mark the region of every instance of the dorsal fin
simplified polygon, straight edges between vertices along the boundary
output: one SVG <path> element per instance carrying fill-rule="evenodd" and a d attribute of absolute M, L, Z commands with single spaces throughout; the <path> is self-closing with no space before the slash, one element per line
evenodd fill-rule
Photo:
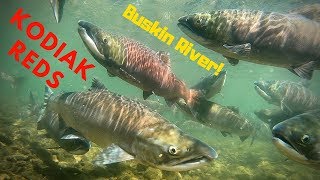
<path fill-rule="evenodd" d="M 169 55 L 171 55 L 167 52 L 163 51 L 158 51 L 157 54 L 158 54 L 161 61 L 168 65 L 170 65 L 170 59 Z"/>
<path fill-rule="evenodd" d="M 307 18 L 320 23 L 320 3 L 318 3 L 316 4 L 306 5 L 299 8 L 295 9 L 289 12 L 292 13 L 299 14 Z"/>
<path fill-rule="evenodd" d="M 104 84 L 103 84 L 98 80 L 99 79 L 93 78 L 90 90 L 99 89 L 107 89 Z"/>

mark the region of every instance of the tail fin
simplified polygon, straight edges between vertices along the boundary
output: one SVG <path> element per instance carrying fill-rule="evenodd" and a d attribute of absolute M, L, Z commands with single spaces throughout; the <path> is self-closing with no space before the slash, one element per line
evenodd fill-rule
<path fill-rule="evenodd" d="M 29 92 L 29 101 L 30 99 L 29 105 L 32 106 L 36 105 L 36 104 L 33 93 L 30 91 Z"/>
<path fill-rule="evenodd" d="M 38 115 L 40 110 L 40 106 L 36 103 L 33 93 L 29 90 L 29 102 L 28 107 L 29 113 L 28 117 L 36 115 Z"/>
<path fill-rule="evenodd" d="M 46 84 L 45 88 L 44 101 L 44 103 L 40 111 L 38 121 L 36 122 L 40 122 L 42 119 L 45 113 L 45 111 L 47 107 L 48 101 L 50 97 L 53 93 L 53 92 Z"/>
<path fill-rule="evenodd" d="M 18 88 L 22 86 L 25 80 L 25 77 L 14 77 L 14 80 L 11 85 L 13 89 L 14 88 Z"/>
<path fill-rule="evenodd" d="M 211 107 L 212 103 L 212 102 L 207 100 L 202 92 L 197 90 L 191 89 L 190 92 L 190 97 L 188 103 L 187 101 L 187 106 L 188 106 L 193 116 L 197 119 L 201 118 L 205 113 L 206 110 Z"/>
<path fill-rule="evenodd" d="M 250 146 L 252 146 L 258 134 L 258 132 L 261 128 L 263 125 L 259 123 L 260 124 L 256 123 L 254 125 L 254 132 L 252 133 L 252 137 L 251 141 Z"/>

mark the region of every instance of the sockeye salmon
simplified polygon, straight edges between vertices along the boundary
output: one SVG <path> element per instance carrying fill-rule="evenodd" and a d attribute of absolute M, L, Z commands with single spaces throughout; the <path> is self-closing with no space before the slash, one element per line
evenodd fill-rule
<path fill-rule="evenodd" d="M 320 97 L 316 95 L 311 91 L 309 89 L 298 83 L 288 81 L 272 80 L 270 81 L 258 81 L 254 82 L 255 85 L 255 89 L 259 95 L 269 103 L 275 105 L 280 106 L 282 110 L 288 114 L 299 114 L 305 112 L 309 110 L 318 109 L 320 108 Z"/>
<path fill-rule="evenodd" d="M 273 127 L 272 131 L 273 135 L 273 144 L 277 147 L 279 151 L 291 159 L 302 164 L 309 166 L 316 169 L 320 169 L 320 109 L 315 109 L 293 117 L 286 120 L 280 123 Z"/>
<path fill-rule="evenodd" d="M 134 159 L 138 160 L 140 163 L 158 168 L 163 170 L 174 171 L 180 171 L 198 168 L 207 164 L 217 157 L 217 153 L 213 148 L 181 131 L 178 127 L 166 120 L 157 113 L 152 111 L 148 108 L 140 103 L 132 100 L 120 95 L 113 93 L 106 89 L 101 89 L 102 85 L 98 82 L 94 81 L 91 91 L 75 92 L 70 92 L 57 95 L 51 95 L 47 92 L 48 97 L 45 112 L 52 111 L 57 112 L 67 126 L 71 127 L 80 133 L 86 138 L 103 148 L 107 147 L 99 157 L 94 162 L 99 165 L 107 164 Z"/>
<path fill-rule="evenodd" d="M 238 135 L 241 141 L 246 140 L 251 134 L 254 139 L 256 129 L 250 121 L 239 114 L 239 109 L 233 106 L 223 106 L 219 104 L 215 103 L 211 101 L 205 100 L 200 104 L 194 105 L 192 114 L 190 110 L 187 106 L 183 101 L 178 101 L 177 104 L 180 109 L 190 115 L 193 120 L 211 128 L 219 130 L 223 136 L 234 134 Z M 226 72 L 222 72 L 217 76 L 209 76 L 205 78 L 192 87 L 202 92 L 205 97 L 209 99 L 216 94 L 220 92 L 224 84 L 226 77 Z M 193 114 L 196 114 L 194 118 Z"/>
<path fill-rule="evenodd" d="M 230 9 L 213 11 L 209 13 L 197 13 L 181 17 L 178 24 L 180 29 L 191 38 L 203 46 L 221 54 L 228 59 L 231 65 L 237 65 L 239 60 L 243 60 L 255 63 L 287 68 L 295 74 L 303 78 L 311 79 L 313 71 L 320 69 L 320 25 L 319 21 L 320 13 L 320 3 L 316 6 L 318 10 L 311 16 L 308 12 L 310 11 L 315 12 L 314 8 L 308 8 L 287 14 L 271 12 L 248 10 L 242 10 Z"/>
<path fill-rule="evenodd" d="M 143 98 L 146 99 L 152 94 L 164 97 L 168 104 L 171 105 L 180 98 L 184 99 L 187 104 L 191 107 L 201 98 L 201 93 L 188 88 L 185 83 L 181 80 L 171 71 L 169 54 L 162 51 L 155 51 L 136 41 L 125 37 L 114 35 L 89 22 L 83 21 L 78 21 L 79 26 L 78 31 L 85 45 L 94 58 L 103 66 L 106 68 L 110 76 L 116 76 L 133 85 L 143 90 Z"/>

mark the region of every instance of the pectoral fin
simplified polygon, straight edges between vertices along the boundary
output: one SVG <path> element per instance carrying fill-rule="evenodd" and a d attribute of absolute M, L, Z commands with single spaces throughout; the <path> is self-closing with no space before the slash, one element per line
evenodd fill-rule
<path fill-rule="evenodd" d="M 121 162 L 134 159 L 134 157 L 126 152 L 118 146 L 114 144 L 112 144 L 112 145 L 103 150 L 102 153 L 97 156 L 93 162 L 96 165 L 101 166 L 110 164 L 115 163 Z"/>
<path fill-rule="evenodd" d="M 152 91 L 143 91 L 143 99 L 145 100 L 153 94 Z"/>
<path fill-rule="evenodd" d="M 292 67 L 292 69 L 288 69 L 292 72 L 302 78 L 310 80 L 312 79 L 313 71 L 318 67 L 320 63 L 317 61 L 311 61 L 298 67 Z"/>
<path fill-rule="evenodd" d="M 228 45 L 226 44 L 222 46 L 224 47 L 233 53 L 240 55 L 245 55 L 249 53 L 250 53 L 251 49 L 251 44 L 249 43 L 244 43 L 246 44 L 234 45 Z"/>

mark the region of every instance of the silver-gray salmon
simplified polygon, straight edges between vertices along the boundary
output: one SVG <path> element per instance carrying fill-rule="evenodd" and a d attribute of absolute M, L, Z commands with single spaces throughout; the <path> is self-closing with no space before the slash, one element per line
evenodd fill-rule
<path fill-rule="evenodd" d="M 191 116 L 191 119 L 208 127 L 219 130 L 223 136 L 234 134 L 238 135 L 242 141 L 246 140 L 250 135 L 254 135 L 256 129 L 253 124 L 239 113 L 239 109 L 233 106 L 224 106 L 211 101 L 205 100 L 200 103 L 196 105 L 192 108 L 193 114 L 187 106 L 183 101 L 178 101 L 177 104 L 179 108 L 187 114 Z M 193 87 L 197 90 L 202 92 L 204 96 L 208 99 L 220 92 L 224 84 L 226 77 L 226 72 L 222 72 L 217 76 L 212 75 L 205 78 L 200 81 Z"/>
<path fill-rule="evenodd" d="M 146 100 L 152 93 L 165 98 L 165 99 L 169 104 L 172 104 L 180 98 L 184 99 L 190 107 L 196 103 L 201 98 L 201 93 L 191 89 L 171 71 L 169 54 L 162 51 L 155 51 L 132 39 L 120 36 L 114 35 L 89 22 L 83 21 L 78 21 L 79 27 L 78 32 L 88 50 L 98 62 L 106 68 L 110 76 L 116 76 L 133 85 L 143 90 L 143 96 Z"/>
<path fill-rule="evenodd" d="M 320 169 L 320 109 L 310 111 L 306 112 L 288 119 L 280 123 L 273 127 L 272 131 L 273 135 L 273 142 L 280 152 L 287 156 L 288 158 L 298 162 L 316 169 Z"/>
<path fill-rule="evenodd" d="M 255 86 L 254 85 L 255 89 L 260 96 L 268 102 L 275 105 L 280 106 L 281 109 L 288 114 L 301 113 L 311 110 L 320 108 L 320 97 L 316 95 L 311 91 L 305 87 L 301 84 L 289 81 L 273 80 L 269 81 L 258 81 L 254 82 Z"/>
<path fill-rule="evenodd" d="M 213 148 L 197 139 L 190 136 L 183 132 L 173 124 L 169 122 L 159 115 L 140 103 L 111 92 L 106 89 L 101 89 L 101 85 L 94 81 L 92 91 L 76 92 L 70 92 L 55 96 L 51 95 L 47 102 L 46 109 L 58 113 L 68 126 L 73 128 L 85 137 L 103 148 L 108 147 L 96 161 L 96 164 L 108 164 L 133 159 L 135 159 L 144 164 L 164 170 L 173 171 L 180 171 L 198 168 L 209 163 L 217 157 L 217 153 Z"/>
<path fill-rule="evenodd" d="M 249 61 L 254 63 L 282 67 L 286 68 L 302 78 L 311 79 L 313 70 L 320 69 L 320 23 L 301 14 L 293 13 L 285 14 L 274 12 L 247 10 L 226 9 L 228 10 L 219 10 L 208 13 L 197 13 L 181 17 L 178 24 L 180 29 L 191 38 L 203 46 L 208 48 L 225 56 L 232 65 L 236 65 L 241 60 Z M 320 13 L 316 15 L 320 18 Z"/>
<path fill-rule="evenodd" d="M 256 129 L 252 123 L 247 119 L 240 114 L 238 109 L 234 107 L 223 106 L 219 104 L 215 103 L 211 101 L 202 102 L 201 106 L 195 106 L 193 110 L 197 115 L 196 117 L 193 117 L 189 109 L 183 102 L 179 101 L 177 103 L 178 107 L 191 116 L 193 120 L 206 126 L 220 131 L 223 136 L 231 135 L 234 134 L 238 135 L 241 141 L 245 140 L 250 136 L 256 134 Z"/>

